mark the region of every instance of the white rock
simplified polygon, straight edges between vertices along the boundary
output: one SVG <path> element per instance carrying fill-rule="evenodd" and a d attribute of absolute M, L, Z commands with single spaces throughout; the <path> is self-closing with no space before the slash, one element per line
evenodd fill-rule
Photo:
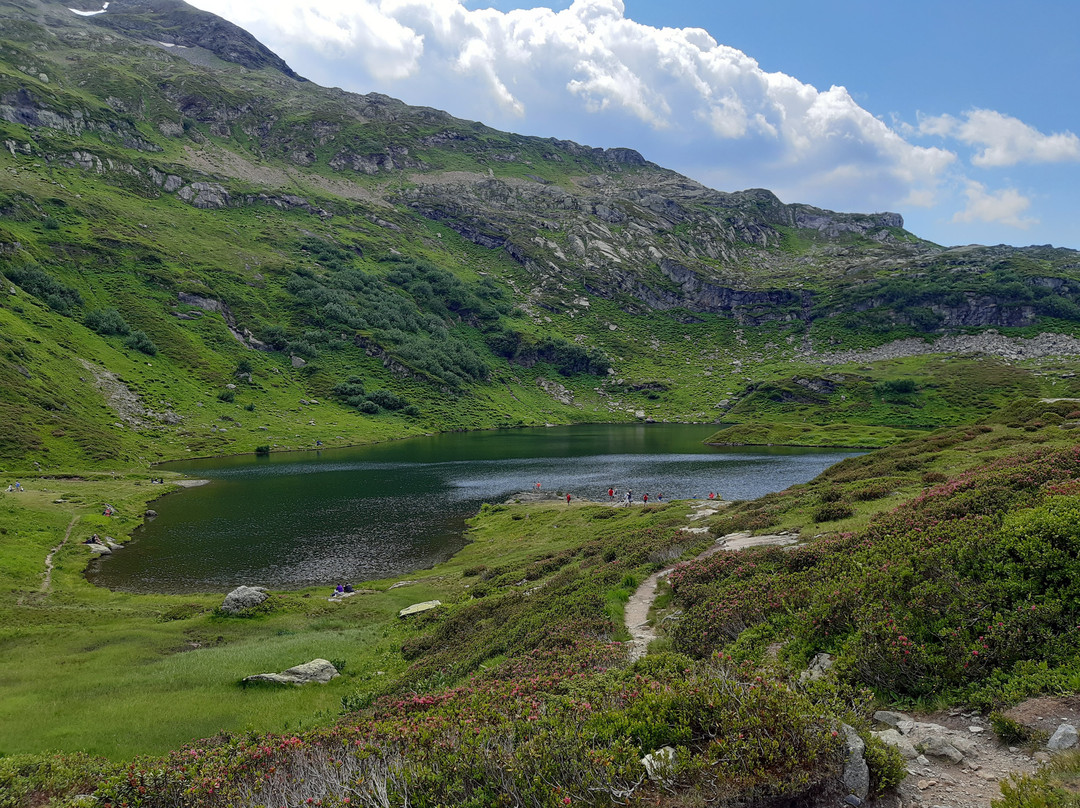
<path fill-rule="evenodd" d="M 655 781 L 666 781 L 671 773 L 675 763 L 676 750 L 669 746 L 665 746 L 643 757 L 640 761 L 645 768 L 649 779 Z"/>
<path fill-rule="evenodd" d="M 220 609 L 228 614 L 236 614 L 259 605 L 268 598 L 267 590 L 263 587 L 256 587 L 240 586 L 227 594 Z"/>
<path fill-rule="evenodd" d="M 433 600 L 414 604 L 399 611 L 399 617 L 404 617 L 428 611 L 442 605 L 440 600 Z"/>

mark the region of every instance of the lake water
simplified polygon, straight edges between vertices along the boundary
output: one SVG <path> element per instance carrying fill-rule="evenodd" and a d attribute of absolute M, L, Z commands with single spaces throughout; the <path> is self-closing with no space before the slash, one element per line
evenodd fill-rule
<path fill-rule="evenodd" d="M 152 506 L 158 513 L 123 550 L 94 564 L 87 574 L 91 581 L 110 588 L 140 592 L 225 592 L 240 584 L 290 588 L 388 577 L 435 564 L 462 548 L 464 521 L 485 502 L 499 502 L 540 482 L 544 491 L 571 492 L 575 498 L 606 500 L 609 485 L 623 492 L 630 488 L 638 502 L 643 492 L 667 500 L 706 497 L 711 490 L 728 499 L 751 499 L 810 479 L 829 466 L 858 452 L 788 448 L 708 447 L 701 442 L 717 429 L 711 425 L 626 424 L 576 426 L 446 434 L 354 448 L 169 463 L 168 468 L 212 483 L 161 498 Z"/>

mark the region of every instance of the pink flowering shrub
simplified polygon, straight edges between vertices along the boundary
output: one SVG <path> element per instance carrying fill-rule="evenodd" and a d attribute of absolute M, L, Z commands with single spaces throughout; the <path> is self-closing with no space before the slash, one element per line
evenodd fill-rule
<path fill-rule="evenodd" d="M 703 658 L 736 642 L 747 627 L 755 626 L 801 650 L 803 659 L 819 650 L 835 653 L 840 675 L 889 693 L 918 696 L 948 692 L 991 700 L 1006 687 L 1019 687 L 1020 671 L 1035 661 L 1065 667 L 1080 656 L 1080 446 L 1069 450 L 1032 452 L 995 461 L 933 487 L 889 513 L 881 515 L 860 533 L 827 538 L 793 551 L 761 549 L 717 556 L 683 565 L 670 576 L 675 604 L 686 611 L 672 632 L 676 650 Z"/>

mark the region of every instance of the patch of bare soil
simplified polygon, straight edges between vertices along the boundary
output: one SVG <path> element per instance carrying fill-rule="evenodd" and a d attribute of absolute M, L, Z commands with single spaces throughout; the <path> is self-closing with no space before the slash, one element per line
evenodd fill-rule
<path fill-rule="evenodd" d="M 107 403 L 117 414 L 122 421 L 130 426 L 138 428 L 148 425 L 151 421 L 160 423 L 175 424 L 181 421 L 181 417 L 170 411 L 159 413 L 147 409 L 136 394 L 131 391 L 115 374 L 82 358 L 78 358 L 78 362 L 92 375 L 95 386 L 105 398 Z"/>

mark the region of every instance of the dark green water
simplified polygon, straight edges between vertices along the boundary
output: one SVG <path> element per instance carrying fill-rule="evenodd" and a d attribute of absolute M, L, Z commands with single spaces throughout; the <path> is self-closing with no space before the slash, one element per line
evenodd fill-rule
<path fill-rule="evenodd" d="M 609 485 L 624 493 L 629 486 L 638 502 L 643 492 L 666 500 L 705 497 L 712 490 L 729 499 L 750 499 L 811 479 L 827 467 L 855 453 L 807 449 L 711 448 L 701 442 L 716 430 L 710 425 L 595 425 L 447 434 L 356 448 L 255 457 L 249 456 L 172 463 L 168 468 L 213 482 L 159 499 L 153 506 L 159 515 L 136 534 L 135 541 L 88 572 L 91 581 L 110 588 L 142 592 L 226 591 L 240 584 L 287 588 L 389 577 L 443 561 L 463 546 L 463 522 L 485 502 L 499 502 L 540 482 L 544 490 L 570 492 L 577 498 L 605 500 Z"/>

